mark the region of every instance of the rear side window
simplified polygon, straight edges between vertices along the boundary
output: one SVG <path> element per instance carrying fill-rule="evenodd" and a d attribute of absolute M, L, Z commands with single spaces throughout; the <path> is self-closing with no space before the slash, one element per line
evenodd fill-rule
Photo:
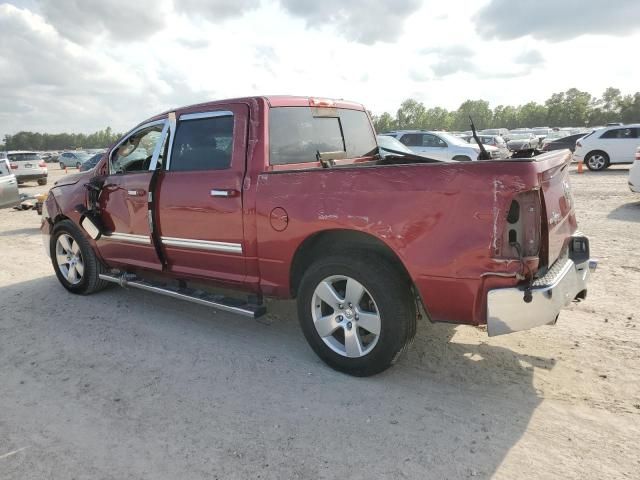
<path fill-rule="evenodd" d="M 620 128 L 618 129 L 614 129 L 607 131 L 602 134 L 600 138 L 611 139 L 627 139 L 638 138 L 638 129 L 634 128 Z"/>
<path fill-rule="evenodd" d="M 373 155 L 377 146 L 375 136 L 366 112 L 346 109 L 324 109 L 321 115 L 315 115 L 311 107 L 278 107 L 270 109 L 269 117 L 270 153 L 270 165 L 278 165 L 314 162 L 318 161 L 318 152 L 323 158 L 330 159 L 357 158 Z"/>
<path fill-rule="evenodd" d="M 178 124 L 171 155 L 170 171 L 222 170 L 231 166 L 233 139 L 233 114 L 196 119 L 180 120 Z"/>

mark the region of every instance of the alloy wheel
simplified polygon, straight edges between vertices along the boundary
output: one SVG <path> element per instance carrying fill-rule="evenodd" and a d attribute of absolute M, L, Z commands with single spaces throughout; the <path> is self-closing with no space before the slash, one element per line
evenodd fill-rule
<path fill-rule="evenodd" d="M 343 275 L 336 275 L 324 279 L 316 287 L 312 300 L 312 318 L 317 332 L 325 344 L 335 352 L 345 357 L 354 358 L 363 357 L 373 350 L 378 341 L 381 330 L 381 318 L 380 313 L 372 296 L 361 283 L 354 279 Z"/>
<path fill-rule="evenodd" d="M 600 170 L 604 168 L 606 164 L 606 160 L 603 155 L 599 154 L 594 154 L 588 159 L 588 163 L 591 168 L 595 170 Z"/>
<path fill-rule="evenodd" d="M 84 274 L 84 263 L 79 245 L 69 234 L 63 233 L 57 238 L 55 250 L 57 264 L 64 278 L 72 285 L 80 283 Z"/>

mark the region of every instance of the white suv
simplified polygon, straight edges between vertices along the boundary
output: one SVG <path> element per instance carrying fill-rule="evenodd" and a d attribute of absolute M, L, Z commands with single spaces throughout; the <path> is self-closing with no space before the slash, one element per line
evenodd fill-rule
<path fill-rule="evenodd" d="M 17 179 L 18 183 L 22 183 L 31 180 L 37 180 L 38 185 L 46 185 L 47 181 L 48 171 L 47 165 L 36 152 L 28 151 L 8 151 L 7 155 L 12 171 Z"/>
<path fill-rule="evenodd" d="M 612 164 L 630 164 L 634 162 L 636 150 L 640 144 L 640 124 L 634 124 L 632 125 L 617 126 L 602 128 L 597 130 L 579 140 L 576 144 L 576 149 L 574 155 L 574 160 L 584 162 L 590 170 L 598 171 L 606 169 Z"/>
<path fill-rule="evenodd" d="M 385 133 L 384 135 L 391 136 L 399 140 L 416 154 L 437 160 L 444 161 L 468 161 L 477 160 L 481 149 L 475 144 L 470 144 L 463 139 L 446 132 L 439 132 L 419 130 L 402 130 Z M 493 159 L 500 159 L 501 155 L 499 149 L 488 145 L 484 147 Z"/>

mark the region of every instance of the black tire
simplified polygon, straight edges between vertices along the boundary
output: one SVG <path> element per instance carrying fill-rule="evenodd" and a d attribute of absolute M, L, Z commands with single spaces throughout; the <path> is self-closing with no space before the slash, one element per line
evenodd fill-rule
<path fill-rule="evenodd" d="M 588 169 L 592 171 L 601 171 L 607 169 L 610 165 L 610 159 L 607 153 L 600 151 L 594 151 L 589 153 L 585 157 L 585 163 Z M 603 164 L 601 160 L 605 161 Z"/>
<path fill-rule="evenodd" d="M 471 158 L 467 156 L 464 156 L 460 155 L 458 156 L 454 156 L 452 160 L 455 161 L 461 161 L 459 162 L 466 161 L 471 161 Z"/>
<path fill-rule="evenodd" d="M 60 162 L 59 165 L 60 165 L 60 169 L 63 170 L 66 168 L 64 163 L 62 162 Z"/>
<path fill-rule="evenodd" d="M 79 169 L 80 169 L 81 165 L 81 163 L 79 162 L 76 163 L 76 168 Z"/>
<path fill-rule="evenodd" d="M 37 183 L 39 184 L 37 185 L 46 185 L 47 183 L 47 178 L 43 178 L 45 179 L 38 179 Z"/>
<path fill-rule="evenodd" d="M 79 228 L 71 220 L 64 220 L 55 225 L 50 241 L 50 255 L 54 270 L 59 281 L 69 292 L 76 294 L 87 295 L 101 290 L 110 285 L 106 281 L 99 279 L 99 274 L 106 272 L 106 269 L 97 257 L 87 239 Z M 69 235 L 79 245 L 84 267 L 84 272 L 79 283 L 74 284 L 70 283 L 62 272 L 56 260 L 56 243 L 58 239 L 62 234 Z"/>
<path fill-rule="evenodd" d="M 297 297 L 298 315 L 302 330 L 310 346 L 323 361 L 336 370 L 355 376 L 370 376 L 381 372 L 389 368 L 407 347 L 415 335 L 417 314 L 415 300 L 412 295 L 411 283 L 401 271 L 383 257 L 354 251 L 330 255 L 319 259 L 308 268 L 300 283 Z M 312 310 L 316 288 L 323 280 L 336 275 L 349 277 L 360 283 L 370 294 L 377 307 L 381 323 L 379 336 L 371 351 L 359 357 L 351 358 L 336 352 L 325 343 L 315 327 Z"/>

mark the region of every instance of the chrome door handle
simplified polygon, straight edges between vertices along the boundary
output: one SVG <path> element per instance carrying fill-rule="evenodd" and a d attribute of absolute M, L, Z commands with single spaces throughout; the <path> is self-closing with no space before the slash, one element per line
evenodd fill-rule
<path fill-rule="evenodd" d="M 137 190 L 127 190 L 128 195 L 131 196 L 144 196 L 145 192 L 144 190 L 139 189 Z"/>
<path fill-rule="evenodd" d="M 215 197 L 222 197 L 226 198 L 235 197 L 239 195 L 239 191 L 231 189 L 212 189 L 210 192 L 210 196 Z"/>

